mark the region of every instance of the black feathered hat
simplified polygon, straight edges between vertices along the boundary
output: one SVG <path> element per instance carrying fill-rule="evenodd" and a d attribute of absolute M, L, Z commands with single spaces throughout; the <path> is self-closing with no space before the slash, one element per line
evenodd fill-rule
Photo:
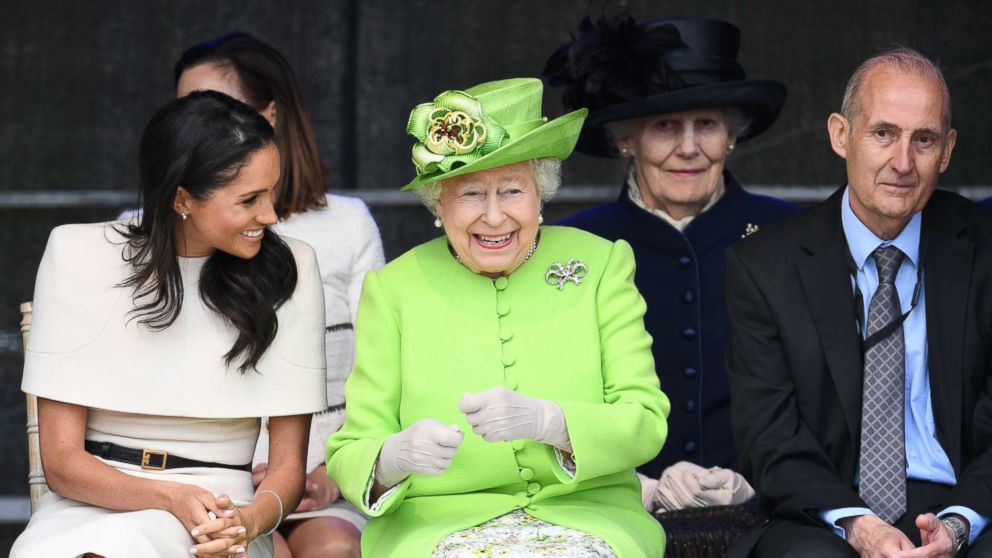
<path fill-rule="evenodd" d="M 707 18 L 684 18 L 637 21 L 627 13 L 609 19 L 602 17 L 594 23 L 587 16 L 580 24 L 578 37 L 556 49 L 547 62 L 543 74 L 552 86 L 564 86 L 563 101 L 567 111 L 585 107 L 591 110 L 575 149 L 594 156 L 615 156 L 615 150 L 603 124 L 645 116 L 703 108 L 738 107 L 749 121 L 749 126 L 737 140 L 741 142 L 754 137 L 768 129 L 778 116 L 786 96 L 785 84 L 767 80 L 748 80 L 737 58 L 740 42 L 740 31 L 735 25 L 719 20 Z"/>

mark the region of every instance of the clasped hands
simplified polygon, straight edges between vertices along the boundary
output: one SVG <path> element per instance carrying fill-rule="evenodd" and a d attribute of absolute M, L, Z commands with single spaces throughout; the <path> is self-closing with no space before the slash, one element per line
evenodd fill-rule
<path fill-rule="evenodd" d="M 916 548 L 911 540 L 901 531 L 875 515 L 863 515 L 841 520 L 840 525 L 846 530 L 846 539 L 863 558 L 952 558 L 955 554 L 955 536 L 947 526 L 932 513 L 920 514 L 916 519 L 916 527 L 920 529 L 922 546 Z"/>
<path fill-rule="evenodd" d="M 754 492 L 743 476 L 729 469 L 716 467 L 705 468 L 689 462 L 682 461 L 667 467 L 663 472 L 660 479 L 654 479 L 638 474 L 642 490 L 642 502 L 648 511 L 662 510 L 667 511 L 714 506 L 725 506 L 742 504 L 754 496 Z"/>
<path fill-rule="evenodd" d="M 528 397 L 499 386 L 481 393 L 463 395 L 458 406 L 459 411 L 464 414 L 474 433 L 491 443 L 521 439 L 533 440 L 558 447 L 566 446 L 570 441 L 560 405 L 551 401 Z M 456 426 L 444 424 L 434 419 L 422 419 L 404 430 L 387 438 L 381 449 L 375 472 L 375 479 L 385 487 L 395 486 L 412 473 L 427 475 L 440 475 L 448 468 L 465 435 Z"/>
<path fill-rule="evenodd" d="M 196 544 L 190 548 L 190 555 L 210 558 L 225 557 L 247 558 L 248 529 L 243 516 L 229 496 L 222 494 L 216 497 L 210 492 L 197 486 L 182 484 L 170 492 L 168 510 L 182 522 L 194 540 Z"/>

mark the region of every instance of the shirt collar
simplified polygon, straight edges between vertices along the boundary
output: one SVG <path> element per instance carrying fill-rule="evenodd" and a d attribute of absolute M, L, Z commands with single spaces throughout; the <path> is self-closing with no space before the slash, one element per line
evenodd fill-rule
<path fill-rule="evenodd" d="M 649 213 L 664 220 L 680 232 L 684 232 L 686 228 L 695 217 L 704 213 L 713 207 L 723 196 L 726 190 L 723 175 L 718 180 L 717 187 L 710 199 L 698 214 L 687 216 L 681 219 L 676 219 L 663 210 L 649 208 L 645 203 L 635 179 L 634 169 L 632 168 L 628 171 L 627 184 L 627 190 L 628 196 L 634 204 Z"/>
<path fill-rule="evenodd" d="M 919 248 L 922 218 L 920 212 L 915 213 L 909 222 L 895 239 L 888 241 L 882 240 L 867 228 L 854 213 L 850 206 L 850 186 L 845 189 L 842 201 L 842 223 L 845 236 L 852 256 L 859 270 L 863 269 L 874 250 L 881 246 L 894 246 L 904 253 L 914 267 L 919 266 Z"/>

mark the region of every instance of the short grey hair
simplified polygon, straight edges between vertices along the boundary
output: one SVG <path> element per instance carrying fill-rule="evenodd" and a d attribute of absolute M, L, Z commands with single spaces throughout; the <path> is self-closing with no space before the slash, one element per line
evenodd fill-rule
<path fill-rule="evenodd" d="M 751 121 L 740 108 L 734 106 L 718 107 L 723 113 L 725 124 L 730 135 L 736 138 L 740 138 L 746 134 L 750 128 Z M 630 119 L 606 123 L 605 126 L 607 132 L 613 141 L 608 144 L 616 156 L 616 140 L 629 137 L 633 133 L 635 125 L 640 119 L 645 117 L 639 117 Z"/>
<path fill-rule="evenodd" d="M 561 183 L 561 161 L 553 156 L 529 160 L 532 175 L 538 191 L 539 198 L 542 202 L 550 200 L 557 192 Z M 438 181 L 424 184 L 414 190 L 424 204 L 436 216 L 436 208 L 446 181 Z"/>
<path fill-rule="evenodd" d="M 882 53 L 866 60 L 857 68 L 847 84 L 842 102 L 841 113 L 852 125 L 851 130 L 853 134 L 853 122 L 863 114 L 862 91 L 868 79 L 877 68 L 894 68 L 901 72 L 934 82 L 938 85 L 942 93 L 942 133 L 947 134 L 951 128 L 951 103 L 949 90 L 941 70 L 937 64 L 919 52 L 910 48 L 900 47 Z"/>

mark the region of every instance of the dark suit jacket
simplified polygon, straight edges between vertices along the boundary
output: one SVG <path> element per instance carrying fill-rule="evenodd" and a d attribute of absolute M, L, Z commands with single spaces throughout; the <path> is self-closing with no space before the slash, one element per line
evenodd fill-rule
<path fill-rule="evenodd" d="M 734 434 L 743 473 L 757 491 L 769 516 L 811 520 L 807 513 L 829 508 L 867 507 L 853 487 L 859 454 L 863 373 L 850 272 L 846 264 L 847 245 L 841 222 L 842 189 L 825 202 L 765 229 L 730 248 L 727 253 L 727 303 L 733 328 L 727 354 Z M 992 378 L 989 355 L 992 327 L 992 214 L 956 194 L 937 190 L 923 211 L 923 234 L 927 245 L 924 266 L 929 378 L 938 439 L 949 458 L 957 479 L 953 503 L 970 507 L 982 515 L 992 515 Z"/>
<path fill-rule="evenodd" d="M 694 218 L 682 233 L 660 218 L 649 213 L 630 200 L 625 183 L 616 202 L 595 207 L 568 218 L 559 224 L 580 228 L 613 241 L 623 238 L 632 246 L 636 261 L 635 282 L 648 305 L 644 323 L 653 340 L 652 350 L 661 387 L 672 403 L 668 439 L 657 457 L 637 469 L 656 479 L 665 468 L 679 461 L 690 461 L 705 467 L 718 466 L 737 470 L 737 465 L 730 425 L 730 398 L 724 367 L 726 345 L 730 328 L 724 301 L 724 268 L 726 248 L 742 238 L 749 224 L 761 227 L 796 212 L 798 207 L 783 201 L 746 192 L 729 172 L 724 171 L 726 193 L 712 208 Z"/>

